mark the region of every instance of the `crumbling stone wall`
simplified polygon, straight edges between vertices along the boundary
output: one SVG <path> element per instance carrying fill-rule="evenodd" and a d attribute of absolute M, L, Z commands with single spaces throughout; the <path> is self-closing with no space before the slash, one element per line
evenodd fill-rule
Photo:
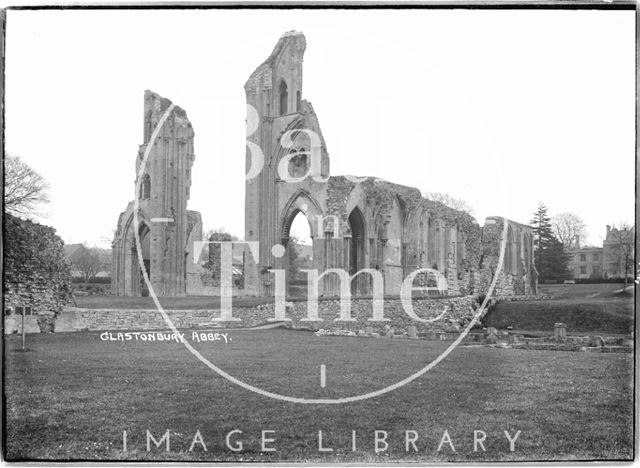
<path fill-rule="evenodd" d="M 148 295 L 148 288 L 143 279 L 143 269 L 146 270 L 155 294 L 159 296 L 183 296 L 189 290 L 196 291 L 200 290 L 198 265 L 193 260 L 194 243 L 202 239 L 202 225 L 199 213 L 187 210 L 187 203 L 190 197 L 191 171 L 195 158 L 193 146 L 194 132 L 186 112 L 176 105 L 159 129 L 161 119 L 171 105 L 171 101 L 147 90 L 144 96 L 144 140 L 139 148 L 136 163 L 136 196 L 138 204 L 137 225 L 134 216 L 135 203 L 131 202 L 120 216 L 112 245 L 112 294 L 123 296 Z M 152 145 L 144 167 L 142 167 L 144 155 L 150 145 Z M 140 243 L 142 265 L 139 258 L 136 232 Z M 158 129 L 157 138 L 151 143 L 151 135 Z"/>
<path fill-rule="evenodd" d="M 383 303 L 384 317 L 389 320 L 385 322 L 371 321 L 374 301 L 368 298 L 353 299 L 351 303 L 351 315 L 354 321 L 336 321 L 340 312 L 340 299 L 324 299 L 318 302 L 318 314 L 321 320 L 316 322 L 302 321 L 307 315 L 308 304 L 304 301 L 293 302 L 288 311 L 288 315 L 292 320 L 291 324 L 292 328 L 336 330 L 347 330 L 357 332 L 368 327 L 379 333 L 383 333 L 386 326 L 391 326 L 397 334 L 405 332 L 409 326 L 415 326 L 419 332 L 432 331 L 446 333 L 458 333 L 473 319 L 478 302 L 471 296 L 432 299 L 428 298 L 415 298 L 412 303 L 414 311 L 419 317 L 426 319 L 434 319 L 442 315 L 441 318 L 430 323 L 420 322 L 413 319 L 406 313 L 399 298 L 384 298 Z"/>
<path fill-rule="evenodd" d="M 313 247 L 313 268 L 321 274 L 333 268 L 353 274 L 366 268 L 384 277 L 384 295 L 397 295 L 407 275 L 420 269 L 433 269 L 446 281 L 446 296 L 486 294 L 496 268 L 496 253 L 501 241 L 501 231 L 492 217 L 483 228 L 471 215 L 422 197 L 418 189 L 370 177 L 329 176 L 329 156 L 319 123 L 310 103 L 302 98 L 302 65 L 307 41 L 301 33 L 293 31 L 282 36 L 268 59 L 256 69 L 245 85 L 247 104 L 257 125 L 247 140 L 263 153 L 265 164 L 257 176 L 247 180 L 245 196 L 245 239 L 259 242 L 259 257 L 245 256 L 245 283 L 248 293 L 265 296 L 274 295 L 272 269 L 286 269 L 286 258 L 276 258 L 270 249 L 277 244 L 287 246 L 291 222 L 301 211 L 309 221 Z M 505 296 L 535 293 L 537 277 L 532 259 L 533 239 L 529 227 L 510 221 L 507 266 L 498 276 L 497 292 Z M 300 179 L 292 180 L 277 171 L 281 164 L 292 166 L 289 156 L 291 149 L 305 152 L 308 164 L 302 172 L 297 165 L 292 169 Z M 318 294 L 326 297 L 339 295 L 341 283 L 335 274 L 321 277 Z M 362 274 L 354 278 L 352 291 L 355 296 L 372 295 L 374 283 L 369 276 Z M 252 169 L 252 151 L 247 150 L 247 173 Z M 294 101 L 291 94 L 285 96 L 285 88 L 300 98 Z M 307 131 L 317 134 L 315 146 Z M 288 99 L 285 112 L 282 107 L 284 96 Z M 293 145 L 283 137 L 292 134 Z M 428 283 L 430 279 L 421 277 L 418 283 Z"/>
<path fill-rule="evenodd" d="M 533 231 L 531 227 L 508 220 L 508 228 L 502 268 L 498 274 L 494 296 L 507 297 L 517 295 L 537 295 L 537 272 L 535 268 L 533 257 Z M 497 217 L 488 217 L 482 230 L 481 261 L 479 265 L 479 271 L 481 290 L 486 291 L 496 273 L 499 259 L 504 222 L 503 218 Z"/>
<path fill-rule="evenodd" d="M 20 219 L 5 212 L 4 219 L 3 257 L 4 277 L 3 288 L 5 312 L 14 311 L 16 307 L 31 307 L 33 312 L 43 316 L 54 315 L 73 302 L 70 267 L 64 252 L 64 244 L 53 228 L 30 221 Z"/>
<path fill-rule="evenodd" d="M 437 299 L 419 298 L 413 301 L 414 312 L 421 318 L 430 319 L 441 317 L 431 323 L 417 322 L 407 315 L 399 298 L 384 298 L 383 303 L 384 317 L 389 321 L 379 322 L 371 321 L 374 300 L 365 298 L 354 298 L 351 302 L 351 314 L 353 321 L 336 321 L 340 313 L 340 299 L 322 299 L 318 301 L 318 321 L 306 321 L 309 306 L 306 301 L 288 302 L 286 308 L 286 318 L 291 319 L 288 323 L 292 328 L 314 330 L 347 330 L 356 331 L 369 327 L 378 332 L 383 332 L 386 326 L 391 326 L 397 334 L 406 332 L 408 327 L 412 325 L 422 332 L 431 331 L 443 333 L 458 333 L 472 320 L 478 305 L 476 300 L 470 296 Z M 157 310 L 85 309 L 71 308 L 64 312 L 60 326 L 56 325 L 56 331 L 98 330 L 156 330 L 169 328 L 161 315 Z M 275 304 L 271 302 L 251 307 L 234 307 L 233 315 L 238 321 L 218 321 L 221 315 L 219 309 L 205 310 L 165 310 L 175 327 L 182 329 L 215 327 L 228 328 L 242 328 L 263 325 L 275 319 Z"/>

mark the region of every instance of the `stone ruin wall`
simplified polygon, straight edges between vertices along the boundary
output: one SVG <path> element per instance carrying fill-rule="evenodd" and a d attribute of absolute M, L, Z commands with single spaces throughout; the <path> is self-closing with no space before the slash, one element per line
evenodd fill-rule
<path fill-rule="evenodd" d="M 370 177 L 358 182 L 346 176 L 329 176 L 329 154 L 320 127 L 318 118 L 309 102 L 302 97 L 303 57 L 307 43 L 303 34 L 293 31 L 282 36 L 268 59 L 255 70 L 245 85 L 247 104 L 257 112 L 258 127 L 248 140 L 264 152 L 265 170 L 246 182 L 245 207 L 245 239 L 260 242 L 260 256 L 256 259 L 248 258 L 245 263 L 245 285 L 249 294 L 273 297 L 274 291 L 271 269 L 287 269 L 286 258 L 274 258 L 270 248 L 277 244 L 288 246 L 290 225 L 300 211 L 307 217 L 313 242 L 313 268 L 321 273 L 330 269 L 342 269 L 352 274 L 366 268 L 377 270 L 384 276 L 384 295 L 398 295 L 403 281 L 413 271 L 423 268 L 434 269 L 446 279 L 448 296 L 484 295 L 496 270 L 502 223 L 500 218 L 488 218 L 483 228 L 468 214 L 425 199 L 417 189 Z M 495 294 L 504 296 L 534 294 L 537 279 L 532 254 L 533 240 L 530 228 L 510 221 L 506 266 L 499 274 Z M 284 180 L 275 170 L 287 157 L 289 175 L 300 174 L 300 166 L 288 157 L 292 148 L 305 152 L 307 159 L 302 171 L 307 177 L 299 181 Z M 335 274 L 321 278 L 319 294 L 329 298 L 340 293 L 340 282 Z M 371 279 L 357 277 L 353 293 L 356 297 L 372 295 Z M 434 279 L 422 272 L 413 284 L 432 284 Z M 319 168 L 307 165 L 311 158 L 319 158 Z M 247 173 L 251 168 L 252 158 L 247 150 Z M 308 130 L 318 136 L 316 142 L 304 131 Z M 282 139 L 284 135 L 291 135 L 292 145 Z"/>
<path fill-rule="evenodd" d="M 314 330 L 324 329 L 333 331 L 346 330 L 357 332 L 372 326 L 373 331 L 383 334 L 387 326 L 392 327 L 395 333 L 406 333 L 409 326 L 416 326 L 418 332 L 459 333 L 471 320 L 476 312 L 478 305 L 477 301 L 470 296 L 450 298 L 430 299 L 418 299 L 413 302 L 414 312 L 419 316 L 425 318 L 434 318 L 443 314 L 440 319 L 431 323 L 420 323 L 413 320 L 406 314 L 399 298 L 386 298 L 382 301 L 386 321 L 374 322 L 369 320 L 373 312 L 373 300 L 364 298 L 354 298 L 351 303 L 351 313 L 352 321 L 339 321 L 340 309 L 340 301 L 336 299 L 319 299 L 318 304 L 319 321 L 307 321 L 308 305 L 306 301 L 287 302 L 286 309 L 287 326 L 295 329 Z M 136 330 L 141 331 L 170 329 L 158 310 L 86 309 L 68 308 L 59 318 L 55 326 L 56 332 L 86 330 L 91 331 Z M 240 321 L 220 321 L 220 310 L 165 310 L 175 327 L 181 329 L 241 328 L 259 326 L 274 320 L 275 314 L 275 306 L 273 302 L 250 307 L 234 306 L 232 315 Z"/>
<path fill-rule="evenodd" d="M 291 32 L 281 37 L 269 58 L 256 69 L 245 85 L 247 103 L 257 112 L 258 128 L 248 136 L 247 172 L 252 164 L 251 145 L 259 147 L 264 155 L 264 166 L 257 176 L 246 181 L 245 210 L 245 240 L 259 242 L 260 253 L 257 259 L 245 254 L 244 290 L 233 292 L 244 295 L 274 296 L 272 269 L 287 269 L 286 258 L 274 258 L 270 248 L 277 244 L 287 246 L 291 221 L 301 211 L 309 222 L 313 244 L 313 267 L 321 273 L 329 269 L 341 269 L 351 273 L 367 267 L 378 271 L 384 276 L 384 295 L 398 295 L 403 280 L 416 269 L 427 268 L 435 270 L 445 278 L 448 296 L 484 295 L 496 270 L 502 223 L 501 218 L 488 218 L 483 228 L 468 214 L 425 199 L 417 189 L 370 177 L 358 183 L 345 176 L 329 176 L 329 154 L 313 106 L 302 97 L 302 63 L 307 41 L 301 33 Z M 184 111 L 178 107 L 160 133 L 150 157 L 151 198 L 140 200 L 140 216 L 147 225 L 151 216 L 172 216 L 177 221 L 172 225 L 151 225 L 150 277 L 158 295 L 217 295 L 217 288 L 205 287 L 200 279 L 201 267 L 193 261 L 193 242 L 201 239 L 202 223 L 198 213 L 186 211 L 193 157 L 193 131 Z M 532 256 L 533 237 L 528 226 L 510 222 L 508 245 L 504 267 L 498 277 L 495 295 L 504 296 L 535 294 L 537 277 Z M 114 294 L 140 295 L 131 222 L 133 208 L 131 204 L 120 219 L 114 243 Z M 297 150 L 316 153 L 320 160 L 318 175 L 324 182 L 308 177 L 298 182 L 282 181 L 277 169 L 283 158 Z M 144 143 L 140 148 L 141 155 L 162 112 L 171 102 L 147 91 L 145 97 Z M 338 295 L 340 283 L 336 275 L 327 275 L 320 282 L 320 296 L 329 297 Z M 372 285 L 367 277 L 357 277 L 354 296 L 372 295 Z M 433 285 L 433 275 L 422 273 L 414 280 L 415 285 Z M 360 227 L 351 226 L 351 215 L 358 212 Z M 311 130 L 320 140 L 314 144 L 304 130 Z M 288 132 L 293 144 L 283 146 L 281 139 Z M 291 161 L 288 166 L 292 173 L 299 169 Z"/>
<path fill-rule="evenodd" d="M 137 228 L 143 257 L 153 289 L 158 296 L 185 296 L 189 289 L 198 291 L 198 265 L 193 262 L 193 244 L 202 239 L 202 223 L 199 212 L 186 210 L 190 195 L 192 166 L 195 160 L 194 147 L 194 131 L 185 111 L 176 105 L 160 129 L 157 128 L 163 115 L 172 104 L 169 100 L 147 90 L 144 96 L 143 129 L 143 142 L 139 148 L 135 166 L 136 170 L 135 195 L 138 205 L 138 225 L 136 226 L 134 215 L 135 203 L 131 202 L 120 216 L 112 245 L 112 294 L 122 296 L 141 296 L 147 285 L 143 282 L 135 235 Z M 142 166 L 144 155 L 148 149 L 149 153 L 144 169 Z M 154 130 L 158 130 L 157 137 L 151 142 Z"/>

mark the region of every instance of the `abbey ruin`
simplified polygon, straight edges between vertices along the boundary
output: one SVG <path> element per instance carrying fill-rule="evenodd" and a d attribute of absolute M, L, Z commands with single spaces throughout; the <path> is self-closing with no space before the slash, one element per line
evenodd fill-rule
<path fill-rule="evenodd" d="M 134 201 L 130 202 L 124 212 L 120 214 L 112 246 L 112 293 L 121 296 L 139 296 L 148 294 L 146 283 L 143 278 L 135 235 L 137 231 L 143 264 L 155 293 L 159 296 L 181 296 L 187 293 L 189 284 L 199 283 L 198 266 L 191 258 L 194 242 L 202 239 L 202 226 L 200 213 L 186 209 L 190 193 L 191 170 L 195 157 L 193 147 L 194 133 L 185 111 L 175 106 L 152 143 L 150 139 L 162 116 L 172 102 L 146 90 L 144 97 L 143 143 L 139 147 L 135 168 L 136 178 L 135 183 L 138 208 L 138 226 L 134 222 Z M 145 168 L 141 171 L 144 154 L 148 144 L 152 144 Z"/>
<path fill-rule="evenodd" d="M 318 119 L 310 102 L 303 98 L 303 59 L 306 43 L 303 33 L 289 32 L 281 37 L 270 56 L 251 75 L 245 85 L 249 124 L 256 123 L 247 136 L 245 207 L 245 240 L 259 243 L 259 254 L 254 258 L 247 249 L 244 256 L 244 295 L 274 296 L 274 270 L 286 270 L 291 226 L 295 216 L 302 212 L 309 224 L 313 244 L 312 264 L 321 275 L 317 288 L 321 296 L 335 297 L 340 293 L 340 278 L 333 273 L 322 275 L 327 270 L 342 269 L 352 276 L 351 291 L 354 296 L 371 296 L 376 273 L 383 277 L 384 295 L 397 296 L 404 279 L 413 272 L 427 268 L 445 279 L 443 294 L 453 297 L 485 294 L 497 270 L 504 218 L 490 216 L 482 227 L 468 214 L 424 198 L 419 190 L 378 179 L 330 175 L 330 158 Z M 187 210 L 193 154 L 193 131 L 184 111 L 176 106 L 152 144 L 149 139 L 169 101 L 146 91 L 144 111 L 144 141 L 139 150 L 136 172 L 144 174 L 136 180 L 141 221 L 138 228 L 145 268 L 157 295 L 219 294 L 219 288 L 203 288 L 200 276 L 201 266 L 193 259 L 194 243 L 202 238 L 202 225 L 199 213 Z M 537 276 L 533 260 L 533 231 L 527 226 L 509 220 L 504 265 L 497 278 L 496 294 L 502 296 L 536 294 Z M 139 295 L 144 293 L 133 228 L 133 205 L 132 201 L 120 217 L 113 245 L 113 293 L 119 295 Z M 436 280 L 429 271 L 420 271 L 415 277 L 415 284 L 427 285 Z M 153 145 L 145 170 L 140 172 L 141 157 L 148 143 Z M 279 244 L 285 249 L 271 249 Z"/>

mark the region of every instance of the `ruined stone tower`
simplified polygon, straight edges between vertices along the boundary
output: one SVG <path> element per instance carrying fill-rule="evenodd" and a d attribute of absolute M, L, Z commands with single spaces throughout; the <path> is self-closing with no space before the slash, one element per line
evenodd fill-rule
<path fill-rule="evenodd" d="M 329 159 L 316 117 L 311 104 L 302 99 L 303 71 L 302 67 L 306 43 L 303 33 L 293 31 L 283 34 L 268 59 L 253 72 L 245 85 L 248 119 L 257 118 L 257 129 L 248 129 L 247 141 L 259 147 L 264 157 L 264 164 L 256 176 L 247 179 L 245 197 L 245 240 L 259 242 L 260 254 L 258 259 L 254 259 L 249 255 L 245 255 L 245 288 L 249 294 L 269 294 L 270 276 L 265 269 L 282 266 L 282 260 L 272 256 L 271 249 L 276 244 L 286 244 L 288 237 L 288 229 L 283 230 L 280 215 L 282 208 L 279 201 L 290 198 L 289 193 L 293 190 L 321 191 L 323 184 L 308 178 L 298 183 L 284 180 L 278 170 L 278 166 L 283 156 L 296 152 L 299 156 L 290 160 L 289 175 L 295 176 L 308 171 L 310 160 L 306 152 L 317 151 L 320 163 L 319 176 L 327 177 L 329 173 Z M 246 163 L 248 174 L 255 169 L 256 160 L 248 143 Z M 315 149 L 307 133 L 294 131 L 301 129 L 310 129 L 320 136 L 320 143 Z M 283 145 L 282 138 L 288 131 L 292 143 Z"/>
<path fill-rule="evenodd" d="M 192 126 L 184 110 L 176 105 L 160 129 L 155 139 L 151 141 L 152 135 L 164 113 L 171 105 L 171 101 L 147 90 L 144 96 L 143 131 L 143 142 L 140 146 L 136 160 L 136 194 L 139 208 L 137 229 L 139 236 L 144 266 L 149 276 L 153 289 L 158 296 L 180 296 L 186 294 L 190 275 L 195 273 L 191 254 L 194 241 L 202 239 L 200 213 L 186 210 L 190 194 L 191 170 L 195 158 L 193 145 L 194 137 Z M 118 295 L 131 296 L 148 295 L 148 289 L 143 279 L 135 241 L 134 202 L 132 201 L 120 216 L 112 247 L 112 293 Z M 140 170 L 148 145 L 152 145 L 144 170 Z"/>

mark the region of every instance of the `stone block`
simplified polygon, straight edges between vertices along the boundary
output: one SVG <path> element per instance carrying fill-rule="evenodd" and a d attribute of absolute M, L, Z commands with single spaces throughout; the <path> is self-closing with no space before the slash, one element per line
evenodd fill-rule
<path fill-rule="evenodd" d="M 55 321 L 54 328 L 54 332 L 73 332 L 83 330 L 88 330 L 89 326 L 87 322 L 81 314 L 73 310 L 65 310 L 60 312 Z"/>
<path fill-rule="evenodd" d="M 566 341 L 566 324 L 561 322 L 558 322 L 554 324 L 554 338 L 556 341 L 560 341 L 562 342 Z"/>
<path fill-rule="evenodd" d="M 4 333 L 7 334 L 18 333 L 18 334 L 22 333 L 22 315 L 11 314 L 6 316 L 4 322 Z M 37 322 L 37 315 L 28 315 L 24 317 L 25 329 L 25 333 L 40 333 L 40 328 Z"/>
<path fill-rule="evenodd" d="M 418 338 L 417 333 L 417 327 L 412 325 L 407 328 L 408 337 L 411 339 L 416 339 Z"/>
<path fill-rule="evenodd" d="M 485 336 L 485 343 L 490 344 L 494 344 L 498 343 L 498 340 L 497 335 L 493 334 L 492 334 Z"/>

